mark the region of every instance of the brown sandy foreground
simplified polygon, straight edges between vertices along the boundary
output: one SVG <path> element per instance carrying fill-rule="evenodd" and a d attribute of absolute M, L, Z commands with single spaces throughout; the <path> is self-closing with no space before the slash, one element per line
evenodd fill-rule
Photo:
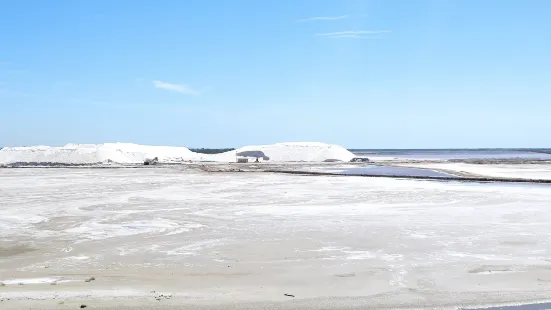
<path fill-rule="evenodd" d="M 1 169 L 0 175 L 0 309 L 77 309 L 83 305 L 92 309 L 444 309 L 544 301 L 551 298 L 551 193 L 548 186 L 480 184 L 371 178 L 286 175 L 268 173 L 214 173 L 171 167 L 159 167 L 148 169 Z"/>

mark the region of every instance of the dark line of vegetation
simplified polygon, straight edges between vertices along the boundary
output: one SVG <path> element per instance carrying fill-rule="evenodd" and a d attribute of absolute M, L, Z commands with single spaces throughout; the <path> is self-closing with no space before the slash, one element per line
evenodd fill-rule
<path fill-rule="evenodd" d="M 537 153 L 550 154 L 551 154 L 551 149 L 529 149 L 528 151 Z"/>

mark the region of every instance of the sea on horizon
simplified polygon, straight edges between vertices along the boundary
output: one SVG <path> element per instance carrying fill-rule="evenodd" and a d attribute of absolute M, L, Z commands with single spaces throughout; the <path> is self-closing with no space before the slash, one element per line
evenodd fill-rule
<path fill-rule="evenodd" d="M 497 149 L 485 148 L 477 149 L 350 149 L 348 150 L 359 156 L 376 157 L 395 157 L 407 159 L 508 159 L 512 158 L 531 159 L 551 160 L 551 148 L 532 148 L 528 149 L 514 148 L 501 148 Z"/>

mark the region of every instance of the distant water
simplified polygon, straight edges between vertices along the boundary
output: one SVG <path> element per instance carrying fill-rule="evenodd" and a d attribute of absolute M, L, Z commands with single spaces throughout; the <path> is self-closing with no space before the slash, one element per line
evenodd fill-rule
<path fill-rule="evenodd" d="M 455 177 L 453 175 L 431 170 L 406 167 L 377 166 L 376 166 L 370 166 L 366 167 L 359 167 L 343 169 L 341 168 L 329 168 L 325 171 L 336 171 L 337 174 L 352 175 L 362 175 L 385 176 L 404 176 L 427 177 L 431 177 L 446 178 Z"/>
<path fill-rule="evenodd" d="M 350 149 L 350 151 L 359 156 L 374 157 L 394 157 L 408 159 L 508 159 L 512 158 L 531 159 L 546 159 L 551 160 L 551 148 L 540 148 L 538 149 Z"/>
<path fill-rule="evenodd" d="M 508 306 L 488 307 L 484 308 L 468 309 L 461 309 L 464 310 L 550 310 L 551 308 L 551 303 L 541 303 L 537 304 L 528 304 L 522 305 Z"/>

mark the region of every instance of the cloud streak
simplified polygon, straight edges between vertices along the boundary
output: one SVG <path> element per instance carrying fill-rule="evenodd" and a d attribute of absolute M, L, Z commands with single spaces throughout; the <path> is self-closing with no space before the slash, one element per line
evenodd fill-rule
<path fill-rule="evenodd" d="M 373 38 L 373 35 L 376 35 L 380 34 L 389 33 L 392 31 L 388 30 L 351 30 L 349 31 L 332 32 L 326 33 L 322 33 L 316 34 L 316 36 L 320 36 L 332 38 Z"/>
<path fill-rule="evenodd" d="M 308 18 L 298 19 L 297 22 L 302 22 L 321 21 L 325 21 L 340 20 L 345 19 L 349 17 L 348 15 L 342 15 L 340 16 L 324 16 L 312 17 Z"/>
<path fill-rule="evenodd" d="M 161 89 L 178 92 L 179 93 L 189 95 L 199 95 L 199 91 L 196 90 L 186 85 L 182 84 L 176 84 L 164 82 L 156 80 L 152 82 L 154 86 L 155 87 Z"/>

